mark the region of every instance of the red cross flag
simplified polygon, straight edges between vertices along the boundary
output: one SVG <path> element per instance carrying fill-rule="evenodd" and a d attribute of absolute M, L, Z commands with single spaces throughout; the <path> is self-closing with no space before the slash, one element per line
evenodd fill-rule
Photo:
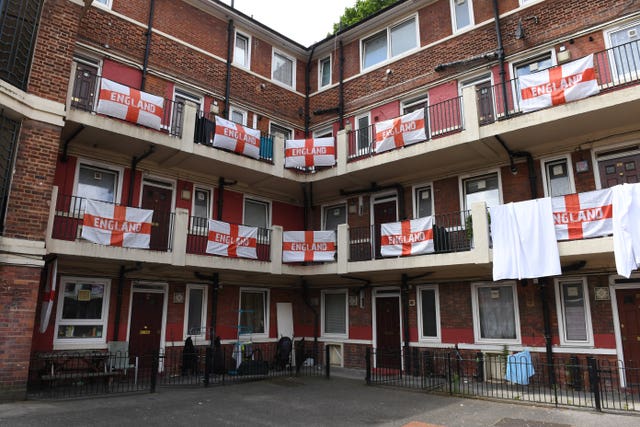
<path fill-rule="evenodd" d="M 593 64 L 593 54 L 578 60 L 535 73 L 519 77 L 521 109 L 524 113 L 581 99 L 599 93 L 599 88 Z"/>
<path fill-rule="evenodd" d="M 41 311 L 40 325 L 39 329 L 40 333 L 44 333 L 47 330 L 56 294 L 57 280 L 57 258 L 48 264 L 46 274 L 47 274 L 46 283 Z"/>
<path fill-rule="evenodd" d="M 391 223 L 386 223 L 381 225 L 381 255 L 391 257 L 414 255 L 429 253 L 434 252 L 433 229 L 433 217 L 428 217 Z"/>
<path fill-rule="evenodd" d="M 148 210 L 122 206 L 87 199 L 86 208 L 83 219 L 82 238 L 98 244 L 134 248 L 149 248 L 153 210 Z"/>
<path fill-rule="evenodd" d="M 422 108 L 396 118 L 376 123 L 375 126 L 375 134 L 374 151 L 378 153 L 408 145 L 426 140 L 425 120 L 424 119 L 425 110 Z"/>
<path fill-rule="evenodd" d="M 613 233 L 612 214 L 612 193 L 611 188 L 588 192 L 561 196 L 552 198 L 553 213 L 557 240 L 569 240 L 589 238 L 609 235 Z"/>
<path fill-rule="evenodd" d="M 258 228 L 235 224 L 232 224 L 216 220 L 208 220 L 208 239 L 206 252 L 210 254 L 234 258 L 244 258 L 257 259 L 257 240 Z"/>
<path fill-rule="evenodd" d="M 283 262 L 311 262 L 334 261 L 336 249 L 336 236 L 335 231 L 287 231 L 283 233 Z"/>
<path fill-rule="evenodd" d="M 246 127 L 241 125 L 224 119 L 216 115 L 216 125 L 213 146 L 225 149 L 257 159 L 259 158 L 260 152 L 260 131 Z"/>
<path fill-rule="evenodd" d="M 332 166 L 336 163 L 334 141 L 333 137 L 320 138 L 296 140 L 285 140 L 285 167 L 290 168 L 307 168 L 317 166 Z"/>
<path fill-rule="evenodd" d="M 99 99 L 96 112 L 114 117 L 151 128 L 160 130 L 164 113 L 164 99 L 160 97 L 125 86 L 104 78 L 102 78 Z"/>

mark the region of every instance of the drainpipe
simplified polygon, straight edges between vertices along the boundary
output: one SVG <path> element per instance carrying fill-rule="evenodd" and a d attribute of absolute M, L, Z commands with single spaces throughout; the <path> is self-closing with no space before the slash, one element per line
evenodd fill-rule
<path fill-rule="evenodd" d="M 150 4 L 148 24 L 146 35 L 146 42 L 144 58 L 143 63 L 142 77 L 140 90 L 144 92 L 146 82 L 146 78 L 148 67 L 149 54 L 150 54 L 151 41 L 153 22 L 154 12 L 155 0 L 150 0 Z"/>
<path fill-rule="evenodd" d="M 150 155 L 154 152 L 154 145 L 151 145 L 147 151 L 138 157 L 134 156 L 132 159 L 130 177 L 130 183 L 128 193 L 127 206 L 132 206 L 133 196 L 133 189 L 135 181 L 135 174 L 138 163 Z"/>
<path fill-rule="evenodd" d="M 310 76 L 312 59 L 314 52 L 316 46 L 314 45 L 311 49 L 306 66 L 305 75 L 305 118 L 304 116 L 305 124 L 305 137 L 309 138 L 310 118 L 310 92 L 311 88 L 310 83 Z"/>
<path fill-rule="evenodd" d="M 135 266 L 128 269 L 123 265 L 120 268 L 118 278 L 118 283 L 116 299 L 116 309 L 115 314 L 114 325 L 112 333 L 112 341 L 119 341 L 119 334 L 120 320 L 122 308 L 123 291 L 124 289 L 125 275 L 130 272 L 139 271 L 143 265 L 138 261 Z"/>
<path fill-rule="evenodd" d="M 338 107 L 339 121 L 339 128 L 340 130 L 344 129 L 344 49 L 342 39 L 339 42 L 339 103 Z"/>
<path fill-rule="evenodd" d="M 517 167 L 515 166 L 514 159 L 517 158 L 526 158 L 528 168 L 530 188 L 531 198 L 534 199 L 538 198 L 537 185 L 537 179 L 535 167 L 532 155 L 526 151 L 517 151 L 515 152 L 510 149 L 499 135 L 495 135 L 496 140 L 500 143 L 508 154 L 510 159 L 510 167 L 512 173 L 517 173 Z"/>
<path fill-rule="evenodd" d="M 229 119 L 230 111 L 230 98 L 231 72 L 232 66 L 231 68 L 233 50 L 233 46 L 234 24 L 231 18 L 228 23 L 228 30 L 227 28 L 228 36 L 226 73 L 225 94 L 225 108 L 222 116 L 226 119 Z"/>
<path fill-rule="evenodd" d="M 507 92 L 505 68 L 505 56 L 501 31 L 500 27 L 498 3 L 497 0 L 493 0 L 494 17 L 497 40 L 497 51 L 499 62 L 500 69 L 499 73 L 502 87 L 502 91 L 503 105 L 504 110 L 505 118 L 509 118 L 509 108 L 508 103 Z"/>

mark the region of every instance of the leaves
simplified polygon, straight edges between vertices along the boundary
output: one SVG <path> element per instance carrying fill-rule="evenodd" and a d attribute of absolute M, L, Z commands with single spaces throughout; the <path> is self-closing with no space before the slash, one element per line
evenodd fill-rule
<path fill-rule="evenodd" d="M 340 17 L 339 22 L 334 24 L 333 29 L 334 34 L 340 30 L 356 24 L 357 23 L 370 16 L 382 9 L 396 2 L 398 0 L 357 0 L 356 4 L 352 7 L 345 8 L 343 15 Z"/>

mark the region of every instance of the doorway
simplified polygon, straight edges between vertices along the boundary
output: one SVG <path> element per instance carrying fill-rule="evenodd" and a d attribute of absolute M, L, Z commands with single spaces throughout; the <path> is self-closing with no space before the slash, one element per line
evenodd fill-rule
<path fill-rule="evenodd" d="M 599 153 L 595 156 L 597 157 L 598 170 L 600 178 L 601 188 L 608 188 L 619 184 L 628 183 L 635 183 L 640 182 L 640 147 L 631 147 L 611 152 Z"/>
<path fill-rule="evenodd" d="M 129 351 L 131 356 L 136 356 L 140 357 L 139 363 L 141 368 L 150 369 L 152 358 L 147 356 L 158 354 L 164 343 L 164 320 L 166 317 L 166 285 L 148 284 L 134 284 L 132 290 L 131 298 L 129 330 Z"/>
<path fill-rule="evenodd" d="M 395 294 L 377 294 L 375 297 L 375 313 L 376 329 L 375 333 L 376 341 L 376 368 L 394 369 L 401 370 L 401 332 L 400 309 L 400 296 Z"/>
<path fill-rule="evenodd" d="M 90 112 L 94 110 L 94 106 L 96 102 L 96 95 L 99 71 L 99 66 L 95 64 L 80 62 L 76 62 L 76 66 L 75 79 L 71 101 L 71 106 L 77 109 Z"/>
<path fill-rule="evenodd" d="M 372 213 L 373 217 L 372 220 L 374 227 L 374 248 L 375 258 L 377 259 L 381 258 L 380 249 L 381 251 L 381 223 L 397 222 L 397 196 L 395 194 L 374 198 L 372 202 L 373 206 Z"/>
<path fill-rule="evenodd" d="M 622 352 L 622 358 L 625 368 L 625 384 L 627 388 L 631 387 L 635 390 L 640 389 L 640 374 L 638 371 L 640 367 L 640 283 L 629 284 L 624 287 L 616 287 L 615 292 L 615 301 L 617 306 L 618 322 L 618 327 L 619 341 Z"/>
<path fill-rule="evenodd" d="M 173 189 L 171 185 L 163 182 L 145 179 L 143 183 L 142 193 L 141 208 L 153 210 L 152 228 L 150 238 L 150 250 L 167 251 L 169 248 L 169 240 L 171 232 L 172 218 L 171 210 L 173 205 Z"/>

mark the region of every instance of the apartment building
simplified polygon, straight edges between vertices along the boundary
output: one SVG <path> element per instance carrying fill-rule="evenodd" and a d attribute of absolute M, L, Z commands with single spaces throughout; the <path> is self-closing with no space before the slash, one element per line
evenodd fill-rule
<path fill-rule="evenodd" d="M 638 180 L 640 88 L 640 5 L 628 1 L 518 0 L 404 0 L 307 48 L 217 0 L 7 0 L 0 3 L 0 141 L 0 271 L 0 396 L 24 396 L 31 358 L 35 353 L 107 349 L 110 342 L 125 341 L 131 354 L 180 351 L 189 336 L 197 346 L 209 346 L 216 335 L 226 347 L 238 342 L 275 343 L 282 335 L 318 343 L 336 366 L 364 368 L 366 348 L 379 349 L 375 366 L 407 369 L 402 353 L 453 348 L 484 355 L 527 349 L 537 358 L 596 356 L 631 366 L 640 356 L 640 279 L 618 273 L 612 231 L 566 233 L 557 240 L 559 271 L 553 275 L 495 280 L 495 262 L 512 256 L 493 247 L 489 209 L 539 199 L 566 200 L 566 207 L 555 211 L 556 227 L 604 218 L 561 220 L 580 213 L 582 196 Z M 413 251 L 411 237 L 396 239 L 400 253 L 389 252 L 389 223 L 405 229 L 417 219 L 428 219 L 429 249 Z M 89 216 L 118 223 L 120 236 L 94 237 Z M 122 227 L 135 213 L 146 213 L 143 245 Z M 239 237 L 253 242 L 250 255 L 230 247 Z M 330 231 L 326 246 L 319 245 L 313 232 Z M 587 82 L 590 90 L 570 96 L 570 87 Z M 545 102 L 532 106 L 537 95 L 546 95 Z M 320 246 L 330 254 L 316 258 Z"/>

